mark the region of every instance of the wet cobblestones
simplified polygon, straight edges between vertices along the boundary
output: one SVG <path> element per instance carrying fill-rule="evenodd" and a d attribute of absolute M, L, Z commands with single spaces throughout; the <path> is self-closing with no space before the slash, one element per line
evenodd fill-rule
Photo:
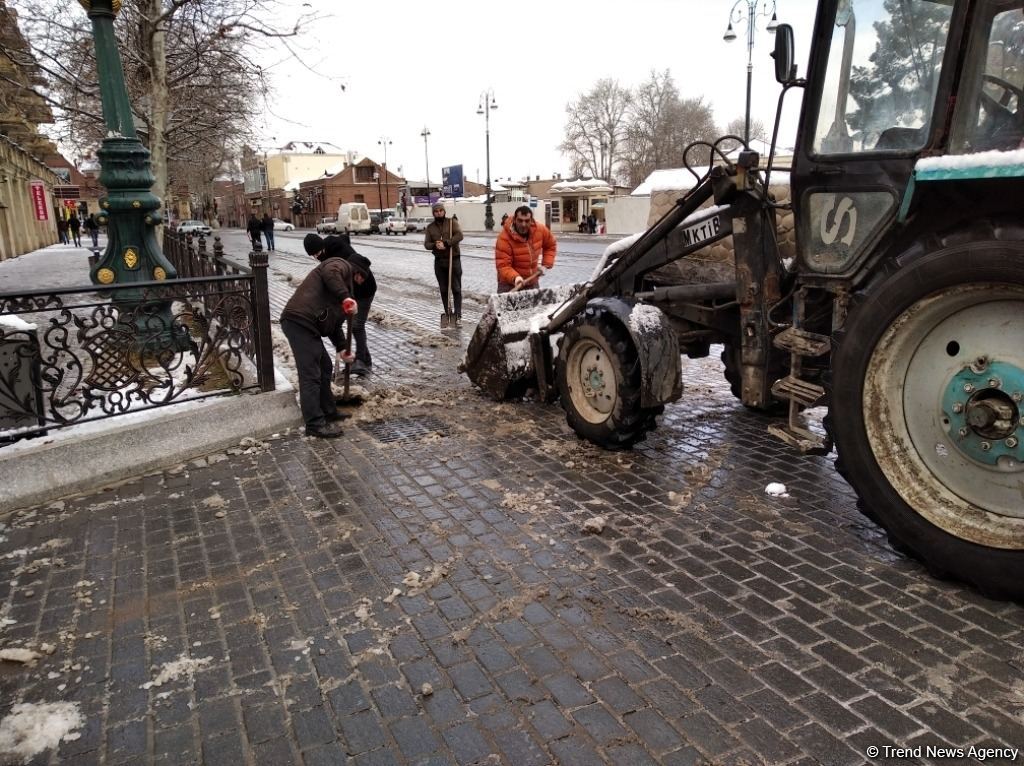
<path fill-rule="evenodd" d="M 869 745 L 1021 746 L 1024 742 L 1024 610 L 933 579 L 889 547 L 880 531 L 856 512 L 853 495 L 826 458 L 800 458 L 765 434 L 767 421 L 732 400 L 715 360 L 688 362 L 684 399 L 666 409 L 659 428 L 631 452 L 601 452 L 575 438 L 556 405 L 490 403 L 452 372 L 471 325 L 458 341 L 439 338 L 431 296 L 387 288 L 379 304 L 400 306 L 410 324 L 370 326 L 376 373 L 369 387 L 399 389 L 402 398 L 373 401 L 334 443 L 285 434 L 249 454 L 222 454 L 8 518 L 0 542 L 0 647 L 54 645 L 35 667 L 0 664 L 0 716 L 16 702 L 77 701 L 86 720 L 80 738 L 36 757 L 31 763 L 480 764 L 860 764 Z M 147 685 L 183 657 L 191 666 L 160 685 Z M 583 522 L 599 514 L 609 522 L 601 534 L 583 533 Z M 789 497 L 766 496 L 768 482 L 785 482 Z"/>

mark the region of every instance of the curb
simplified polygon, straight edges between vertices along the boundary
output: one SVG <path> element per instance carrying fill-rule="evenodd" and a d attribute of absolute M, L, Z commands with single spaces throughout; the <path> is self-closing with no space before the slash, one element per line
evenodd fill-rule
<path fill-rule="evenodd" d="M 143 421 L 115 426 L 91 433 L 78 434 L 18 449 L 6 455 L 0 449 L 0 474 L 6 478 L 0 485 L 0 514 L 39 504 L 141 475 L 238 444 L 244 437 L 260 437 L 301 425 L 295 391 L 288 389 L 258 394 L 258 403 L 249 395 L 218 398 L 182 411 L 154 414 Z"/>

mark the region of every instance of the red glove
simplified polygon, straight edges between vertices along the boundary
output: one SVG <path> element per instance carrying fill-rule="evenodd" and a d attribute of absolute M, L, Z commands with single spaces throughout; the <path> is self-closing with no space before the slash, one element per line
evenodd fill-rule
<path fill-rule="evenodd" d="M 354 353 L 350 352 L 340 352 L 339 357 L 344 364 L 351 364 L 355 359 Z"/>
<path fill-rule="evenodd" d="M 355 299 L 350 297 L 346 298 L 342 301 L 342 309 L 344 313 L 348 315 L 352 315 L 356 313 L 357 309 L 357 303 Z"/>

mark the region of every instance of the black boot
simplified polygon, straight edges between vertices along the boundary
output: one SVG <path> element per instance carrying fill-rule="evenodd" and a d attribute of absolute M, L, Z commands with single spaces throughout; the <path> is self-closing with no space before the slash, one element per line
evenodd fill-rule
<path fill-rule="evenodd" d="M 342 429 L 338 426 L 326 423 L 321 425 L 306 425 L 305 432 L 306 436 L 329 439 L 337 438 L 343 435 Z"/>

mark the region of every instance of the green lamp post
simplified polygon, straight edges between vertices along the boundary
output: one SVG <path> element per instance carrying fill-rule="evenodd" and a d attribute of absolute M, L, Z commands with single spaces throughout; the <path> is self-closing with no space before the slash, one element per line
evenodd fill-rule
<path fill-rule="evenodd" d="M 79 0 L 92 22 L 104 122 L 107 133 L 98 154 L 101 167 L 100 181 L 109 193 L 101 202 L 100 222 L 107 225 L 108 245 L 102 257 L 90 270 L 91 282 L 102 286 L 175 279 L 177 275 L 175 268 L 162 254 L 156 235 L 156 227 L 162 222 L 161 201 L 151 191 L 154 179 L 151 169 L 150 154 L 137 136 L 114 30 L 114 20 L 121 7 L 121 0 Z M 169 301 L 163 308 L 147 301 L 146 311 L 134 312 L 136 328 L 147 335 L 146 343 L 175 338 L 182 332 L 173 328 Z M 116 303 L 124 305 L 142 299 L 144 290 L 117 290 Z"/>

